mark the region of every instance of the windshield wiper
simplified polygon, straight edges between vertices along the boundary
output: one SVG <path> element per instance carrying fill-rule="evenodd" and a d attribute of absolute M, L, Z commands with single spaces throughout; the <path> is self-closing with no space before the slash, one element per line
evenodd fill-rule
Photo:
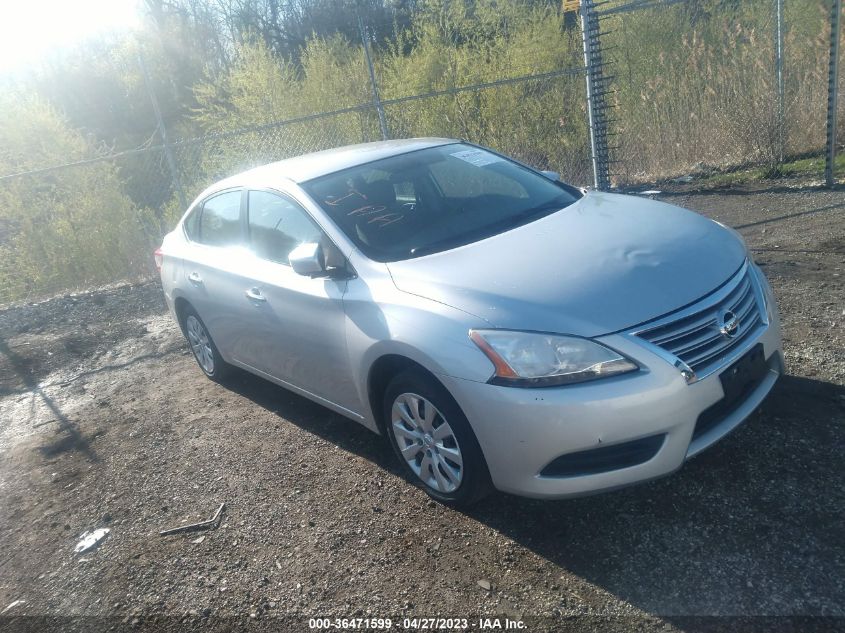
<path fill-rule="evenodd" d="M 529 209 L 518 215 L 505 219 L 501 222 L 493 226 L 499 230 L 506 230 L 520 226 L 529 222 L 534 219 L 548 214 L 549 211 L 560 211 L 569 204 L 550 203 Z"/>
<path fill-rule="evenodd" d="M 463 245 L 470 242 L 465 240 L 465 236 L 458 237 L 454 237 L 434 242 L 410 249 L 409 254 L 415 257 L 443 250 L 447 250 L 450 246 L 455 247 Z"/>

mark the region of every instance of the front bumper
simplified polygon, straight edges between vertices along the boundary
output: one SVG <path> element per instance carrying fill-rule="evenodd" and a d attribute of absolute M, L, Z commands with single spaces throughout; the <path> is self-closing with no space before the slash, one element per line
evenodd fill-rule
<path fill-rule="evenodd" d="M 742 353 L 761 343 L 768 370 L 755 386 L 717 422 L 693 437 L 700 415 L 725 397 L 718 371 L 689 385 L 676 367 L 623 334 L 610 335 L 597 340 L 638 361 L 643 369 L 626 375 L 559 388 L 525 389 L 498 386 L 445 376 L 441 378 L 467 416 L 480 443 L 495 487 L 506 492 L 535 498 L 558 498 L 583 495 L 616 488 L 664 476 L 680 468 L 685 461 L 716 442 L 738 426 L 760 405 L 784 369 L 780 325 L 770 293 L 766 290 L 771 305 L 767 325 L 753 338 L 744 343 Z M 559 456 L 618 445 L 663 435 L 654 454 L 641 463 L 582 475 L 550 476 L 540 475 L 542 471 Z"/>

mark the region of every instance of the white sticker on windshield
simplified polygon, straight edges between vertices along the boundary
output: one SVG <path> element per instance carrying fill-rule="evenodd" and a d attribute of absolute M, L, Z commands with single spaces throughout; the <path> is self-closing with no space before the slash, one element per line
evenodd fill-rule
<path fill-rule="evenodd" d="M 469 149 L 451 153 L 452 156 L 465 161 L 476 166 L 482 166 L 493 163 L 502 161 L 502 158 L 494 154 L 478 149 Z"/>

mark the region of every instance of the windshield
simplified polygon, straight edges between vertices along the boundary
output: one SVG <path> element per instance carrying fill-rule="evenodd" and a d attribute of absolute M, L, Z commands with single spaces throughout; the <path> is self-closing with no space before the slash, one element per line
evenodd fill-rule
<path fill-rule="evenodd" d="M 577 189 L 553 181 L 512 161 L 478 147 L 456 143 L 429 148 L 395 156 L 347 169 L 306 182 L 303 187 L 366 256 L 381 262 L 397 261 L 457 247 L 512 229 L 564 208 L 582 196 Z"/>

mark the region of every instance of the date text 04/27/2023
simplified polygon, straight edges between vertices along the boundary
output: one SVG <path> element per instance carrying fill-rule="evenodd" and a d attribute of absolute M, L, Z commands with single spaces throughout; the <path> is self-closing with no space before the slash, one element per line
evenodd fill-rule
<path fill-rule="evenodd" d="M 405 630 L 456 630 L 465 631 L 470 629 L 477 630 L 523 630 L 527 627 L 522 620 L 516 619 L 492 617 L 485 617 L 474 620 L 467 618 L 412 617 L 399 620 L 387 618 L 309 618 L 309 629 L 325 630 L 340 629 L 346 630 L 361 629 L 381 629 L 386 630 L 394 628 Z"/>

